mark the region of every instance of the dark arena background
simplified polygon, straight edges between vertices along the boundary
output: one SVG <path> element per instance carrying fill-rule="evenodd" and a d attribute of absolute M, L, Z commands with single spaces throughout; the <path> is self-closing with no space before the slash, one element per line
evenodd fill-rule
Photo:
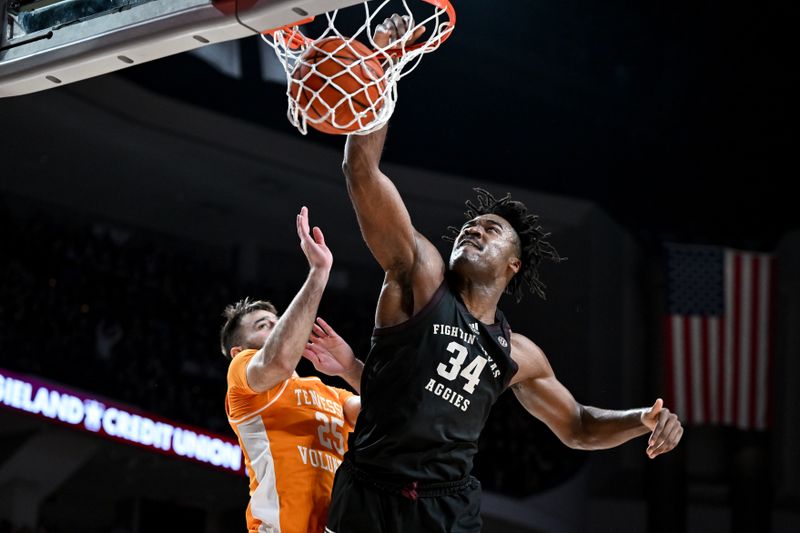
<path fill-rule="evenodd" d="M 617 409 L 650 405 L 660 396 L 682 419 L 686 432 L 677 450 L 650 461 L 642 437 L 610 451 L 581 452 L 568 449 L 506 393 L 495 406 L 481 440 L 474 473 L 484 484 L 484 532 L 523 533 L 800 532 L 800 431 L 795 407 L 800 403 L 800 217 L 793 182 L 798 177 L 796 8 L 791 1 L 456 0 L 458 23 L 452 37 L 401 82 L 382 167 L 401 191 L 417 228 L 448 254 L 446 227 L 459 224 L 474 185 L 526 201 L 568 262 L 543 267 L 549 298 L 501 302 L 512 326 L 544 348 L 559 378 L 581 403 Z M 219 353 L 218 334 L 224 306 L 246 295 L 269 299 L 283 310 L 304 280 L 307 267 L 295 234 L 294 215 L 304 204 L 334 253 L 334 268 L 319 313 L 350 342 L 359 357 L 366 356 L 382 274 L 363 243 L 340 173 L 344 137 L 298 132 L 286 121 L 286 82 L 278 75 L 273 52 L 256 36 L 210 45 L 46 90 L 0 98 L 0 454 L 0 533 L 144 533 L 176 530 L 209 533 L 243 532 L 248 483 L 224 409 L 227 362 Z M 670 318 L 684 312 L 673 294 L 675 250 L 697 251 L 716 257 L 735 250 L 765 261 L 760 279 L 769 279 L 759 309 L 769 311 L 761 336 L 736 352 L 752 372 L 735 376 L 729 389 L 709 378 L 708 361 L 677 352 Z M 12 14 L 66 2 L 1 2 L 5 43 Z M 736 407 L 732 420 L 714 410 L 728 395 Z M 316 372 L 302 360 L 300 374 Z"/>

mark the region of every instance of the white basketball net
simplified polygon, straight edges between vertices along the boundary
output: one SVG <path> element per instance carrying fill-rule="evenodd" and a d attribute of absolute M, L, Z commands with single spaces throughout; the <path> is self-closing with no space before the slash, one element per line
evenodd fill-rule
<path fill-rule="evenodd" d="M 416 68 L 424 55 L 437 49 L 454 29 L 455 14 L 448 0 L 424 0 L 431 14 L 417 20 L 405 0 L 401 0 L 404 12 L 394 5 L 391 11 L 385 9 L 391 0 L 383 0 L 375 9 L 369 4 L 377 4 L 368 0 L 362 3 L 366 18 L 363 23 L 352 35 L 343 35 L 335 25 L 339 9 L 325 13 L 327 27 L 314 41 L 301 34 L 297 26 L 281 29 L 262 35 L 263 40 L 272 47 L 284 68 L 287 77 L 288 119 L 305 136 L 309 124 L 336 129 L 332 133 L 367 134 L 382 127 L 393 114 L 397 100 L 397 82 Z M 363 64 L 374 58 L 383 66 L 383 74 L 364 81 L 365 90 L 357 101 L 333 79 L 341 77 L 341 71 L 332 77 L 317 71 L 314 64 L 330 59 L 342 67 L 342 72 L 351 73 L 353 78 L 363 79 Z M 371 37 L 375 27 L 394 13 L 411 17 L 412 23 L 404 35 L 384 48 L 378 46 Z M 343 61 L 334 56 L 343 49 L 352 50 L 348 43 L 355 40 L 370 47 L 370 53 L 358 61 Z M 317 42 L 328 37 L 340 37 L 347 43 L 334 50 L 324 50 L 314 47 L 315 63 L 309 63 L 301 56 Z M 323 85 L 315 90 L 307 85 L 309 75 L 293 78 L 293 73 L 303 65 L 312 74 L 324 79 Z M 332 106 L 317 96 L 327 88 L 327 95 L 332 94 L 331 88 L 335 88 L 342 98 Z M 410 46 L 407 42 L 417 28 L 426 25 L 426 31 L 419 40 Z M 298 95 L 298 83 L 300 92 L 310 95 L 302 105 L 293 95 Z M 337 118 L 335 110 L 344 106 L 347 111 Z M 378 95 L 374 97 L 364 98 L 365 94 Z"/>

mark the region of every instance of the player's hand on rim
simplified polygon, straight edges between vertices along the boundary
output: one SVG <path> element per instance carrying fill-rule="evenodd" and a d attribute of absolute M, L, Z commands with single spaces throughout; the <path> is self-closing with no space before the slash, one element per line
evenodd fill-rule
<path fill-rule="evenodd" d="M 425 26 L 413 27 L 413 20 L 410 15 L 405 15 L 393 14 L 376 27 L 373 36 L 373 40 L 376 45 L 381 48 L 387 48 L 390 44 L 393 47 L 402 47 L 409 46 L 415 42 L 426 30 Z"/>

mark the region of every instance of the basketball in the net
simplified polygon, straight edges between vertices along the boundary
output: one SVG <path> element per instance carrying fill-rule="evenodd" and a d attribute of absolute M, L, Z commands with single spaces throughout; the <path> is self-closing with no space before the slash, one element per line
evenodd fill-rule
<path fill-rule="evenodd" d="M 372 52 L 367 46 L 355 40 L 347 41 L 339 37 L 329 37 L 314 42 L 302 55 L 292 74 L 289 92 L 290 96 L 307 116 L 307 124 L 321 132 L 333 134 L 345 134 L 350 133 L 371 122 L 384 103 L 382 93 L 385 87 L 384 70 L 376 57 L 367 58 Z"/>

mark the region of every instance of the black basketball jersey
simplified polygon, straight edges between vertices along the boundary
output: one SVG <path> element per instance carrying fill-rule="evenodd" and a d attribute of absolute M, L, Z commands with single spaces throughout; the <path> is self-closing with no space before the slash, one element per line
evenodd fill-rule
<path fill-rule="evenodd" d="M 480 433 L 497 398 L 507 387 L 517 368 L 510 356 L 510 327 L 499 309 L 494 325 L 485 325 L 472 316 L 445 280 L 427 305 L 409 321 L 392 327 L 375 329 L 361 380 L 362 409 L 354 433 L 350 436 L 348 458 L 360 469 L 383 477 L 429 482 L 452 481 L 466 477 L 470 472 Z"/>

